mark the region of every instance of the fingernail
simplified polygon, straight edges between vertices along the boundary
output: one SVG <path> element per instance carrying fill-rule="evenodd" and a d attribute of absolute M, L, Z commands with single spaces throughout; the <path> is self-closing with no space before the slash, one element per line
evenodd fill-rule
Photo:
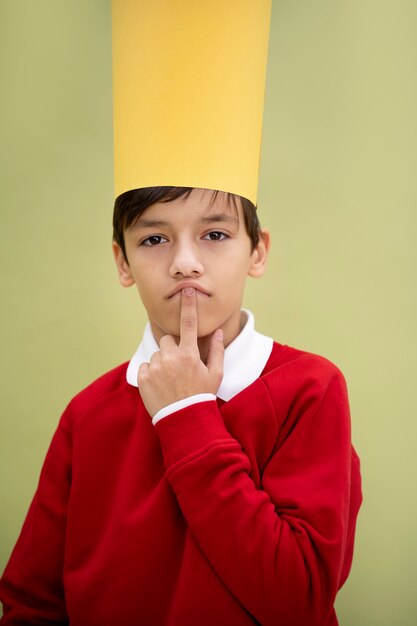
<path fill-rule="evenodd" d="M 184 295 L 193 295 L 195 293 L 195 289 L 191 287 L 187 287 L 182 290 Z"/>

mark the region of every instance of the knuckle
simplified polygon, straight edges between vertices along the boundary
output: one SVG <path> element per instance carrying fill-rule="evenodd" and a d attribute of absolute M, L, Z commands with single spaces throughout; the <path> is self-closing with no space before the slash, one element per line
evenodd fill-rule
<path fill-rule="evenodd" d="M 153 367 L 160 362 L 161 354 L 158 350 L 158 352 L 156 352 L 151 356 L 149 364 L 149 367 Z"/>
<path fill-rule="evenodd" d="M 164 366 L 168 366 L 168 367 L 172 364 L 173 360 L 173 355 L 169 352 L 165 352 L 161 357 L 161 362 L 162 362 Z"/>
<path fill-rule="evenodd" d="M 156 360 L 153 364 L 152 362 L 151 365 L 149 369 L 149 375 L 158 375 L 159 372 L 161 367 L 161 361 L 159 358 L 157 362 Z"/>
<path fill-rule="evenodd" d="M 186 349 L 182 351 L 182 364 L 185 366 L 194 366 L 196 362 L 196 357 L 193 351 Z"/>
<path fill-rule="evenodd" d="M 138 373 L 138 381 L 143 382 L 145 382 L 147 378 L 148 374 L 148 365 L 147 363 L 143 363 L 139 368 Z"/>
<path fill-rule="evenodd" d="M 183 326 L 187 329 L 193 329 L 195 325 L 196 321 L 196 319 L 195 317 L 188 314 L 187 315 L 183 317 Z"/>
<path fill-rule="evenodd" d="M 159 342 L 160 349 L 162 347 L 164 347 L 169 346 L 171 342 L 171 336 L 169 335 L 166 335 L 162 336 Z"/>

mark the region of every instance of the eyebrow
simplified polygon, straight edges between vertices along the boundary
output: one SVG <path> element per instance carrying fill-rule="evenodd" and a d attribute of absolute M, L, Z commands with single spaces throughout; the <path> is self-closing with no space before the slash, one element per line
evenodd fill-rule
<path fill-rule="evenodd" d="M 130 226 L 134 229 L 139 228 L 152 228 L 167 227 L 171 225 L 170 222 L 154 219 L 150 219 L 145 217 L 141 217 Z M 199 223 L 207 224 L 219 222 L 224 222 L 228 223 L 239 224 L 238 218 L 232 215 L 229 215 L 225 213 L 220 213 L 216 214 L 210 215 L 200 218 Z"/>
<path fill-rule="evenodd" d="M 225 213 L 218 213 L 220 214 L 215 214 L 204 217 L 199 222 L 203 223 L 226 222 L 235 224 L 239 224 L 239 222 L 238 218 L 232 215 L 229 215 Z"/>
<path fill-rule="evenodd" d="M 155 220 L 144 218 L 141 217 L 133 222 L 130 228 L 137 229 L 135 228 L 146 227 L 156 228 L 161 227 L 168 226 L 169 224 L 168 222 L 160 220 Z"/>

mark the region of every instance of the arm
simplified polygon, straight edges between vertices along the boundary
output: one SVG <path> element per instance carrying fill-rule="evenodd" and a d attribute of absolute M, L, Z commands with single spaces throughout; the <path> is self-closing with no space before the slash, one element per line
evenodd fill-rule
<path fill-rule="evenodd" d="M 186 408 L 158 422 L 155 428 L 161 441 L 168 477 L 190 529 L 216 572 L 230 590 L 255 618 L 264 626 L 280 623 L 293 626 L 325 624 L 331 612 L 340 581 L 348 529 L 350 483 L 350 448 L 349 417 L 343 381 L 337 376 L 330 381 L 324 394 L 298 418 L 296 426 L 280 448 L 273 455 L 264 470 L 261 488 L 256 487 L 250 475 L 250 462 L 240 445 L 227 431 L 214 401 Z"/>
<path fill-rule="evenodd" d="M 63 571 L 66 519 L 71 476 L 71 450 L 70 437 L 61 423 L 54 435 L 43 466 L 38 487 L 30 507 L 20 535 L 0 583 L 0 598 L 3 604 L 4 615 L 1 621 L 1 625 L 58 624 L 69 624 L 65 607 L 63 583 Z"/>

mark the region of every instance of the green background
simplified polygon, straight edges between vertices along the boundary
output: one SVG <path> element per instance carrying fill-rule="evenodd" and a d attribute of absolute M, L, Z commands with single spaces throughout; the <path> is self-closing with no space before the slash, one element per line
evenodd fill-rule
<path fill-rule="evenodd" d="M 415 389 L 417 376 L 415 336 L 416 306 L 415 288 L 417 176 L 417 48 L 416 39 L 417 5 L 414 0 L 274 0 L 266 97 L 258 205 L 263 224 L 273 231 L 273 245 L 267 277 L 249 283 L 245 305 L 255 311 L 258 329 L 284 343 L 323 354 L 338 364 L 347 378 L 351 400 L 353 440 L 362 462 L 364 502 L 358 521 L 355 556 L 351 575 L 338 597 L 337 606 L 341 626 L 413 626 L 417 621 L 415 577 L 417 514 L 415 479 L 417 474 Z M 34 491 L 45 453 L 60 415 L 70 398 L 97 376 L 130 357 L 139 342 L 146 317 L 135 291 L 120 288 L 111 256 L 112 174 L 111 46 L 110 2 L 106 0 L 0 0 L 1 114 L 1 269 L 2 273 L 0 483 L 1 520 L 0 570 L 6 563 Z"/>

